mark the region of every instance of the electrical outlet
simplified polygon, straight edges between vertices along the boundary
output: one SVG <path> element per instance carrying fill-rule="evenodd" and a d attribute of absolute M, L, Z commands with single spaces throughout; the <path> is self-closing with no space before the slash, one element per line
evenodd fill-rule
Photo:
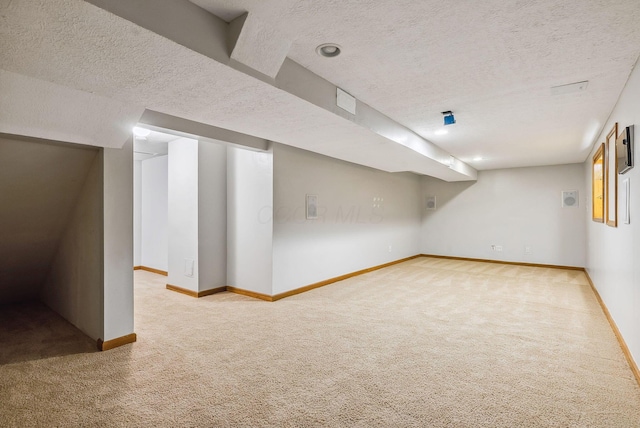
<path fill-rule="evenodd" d="M 525 246 L 524 249 L 525 254 L 532 254 L 532 250 L 531 246 Z"/>
<path fill-rule="evenodd" d="M 388 252 L 392 252 L 392 245 L 389 245 L 388 248 Z"/>
<path fill-rule="evenodd" d="M 503 251 L 503 247 L 500 245 L 496 245 L 496 250 L 497 252 L 501 252 Z"/>

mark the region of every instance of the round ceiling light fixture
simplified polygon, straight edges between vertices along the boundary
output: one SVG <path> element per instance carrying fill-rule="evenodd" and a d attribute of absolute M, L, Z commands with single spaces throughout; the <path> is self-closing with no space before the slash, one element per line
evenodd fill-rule
<path fill-rule="evenodd" d="M 341 52 L 341 49 L 339 45 L 332 43 L 326 43 L 318 46 L 316 49 L 317 54 L 324 57 L 329 57 L 329 58 L 338 56 Z"/>
<path fill-rule="evenodd" d="M 434 132 L 435 135 L 444 135 L 448 134 L 448 130 L 444 129 L 439 129 Z"/>

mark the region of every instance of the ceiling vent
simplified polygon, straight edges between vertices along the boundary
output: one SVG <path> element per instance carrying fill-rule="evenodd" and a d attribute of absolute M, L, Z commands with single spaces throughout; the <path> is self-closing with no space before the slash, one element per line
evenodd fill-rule
<path fill-rule="evenodd" d="M 585 91 L 588 85 L 588 80 L 579 82 L 563 85 L 551 87 L 551 95 L 561 95 L 580 92 Z"/>

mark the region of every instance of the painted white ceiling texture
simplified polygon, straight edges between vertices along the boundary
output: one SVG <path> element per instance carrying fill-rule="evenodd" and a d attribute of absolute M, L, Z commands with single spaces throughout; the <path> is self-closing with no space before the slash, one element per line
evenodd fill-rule
<path fill-rule="evenodd" d="M 160 115 L 298 147 L 391 172 L 410 171 L 452 181 L 476 179 L 476 170 L 583 162 L 623 88 L 640 52 L 640 0 L 545 0 L 531 1 L 335 0 L 161 0 L 0 0 L 0 132 L 40 137 L 106 147 L 121 147 L 138 121 Z M 357 98 L 355 115 L 335 106 L 337 87 Z M 342 54 L 331 59 L 316 54 L 316 47 L 322 43 L 340 44 Z M 458 123 L 447 127 L 447 135 L 435 134 L 444 127 L 441 111 L 452 110 Z M 552 91 L 552 87 L 587 81 L 586 89 L 573 92 Z"/>

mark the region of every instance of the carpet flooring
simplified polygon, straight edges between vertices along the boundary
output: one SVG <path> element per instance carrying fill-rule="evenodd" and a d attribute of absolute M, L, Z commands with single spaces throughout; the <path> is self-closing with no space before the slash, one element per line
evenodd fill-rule
<path fill-rule="evenodd" d="M 197 299 L 164 289 L 166 277 L 143 271 L 135 271 L 136 343 L 105 352 L 93 352 L 94 344 L 56 315 L 36 304 L 0 308 L 0 427 L 94 427 L 267 427 L 640 427 L 640 390 L 583 272 L 430 258 L 419 258 L 271 303 L 227 292 Z"/>

